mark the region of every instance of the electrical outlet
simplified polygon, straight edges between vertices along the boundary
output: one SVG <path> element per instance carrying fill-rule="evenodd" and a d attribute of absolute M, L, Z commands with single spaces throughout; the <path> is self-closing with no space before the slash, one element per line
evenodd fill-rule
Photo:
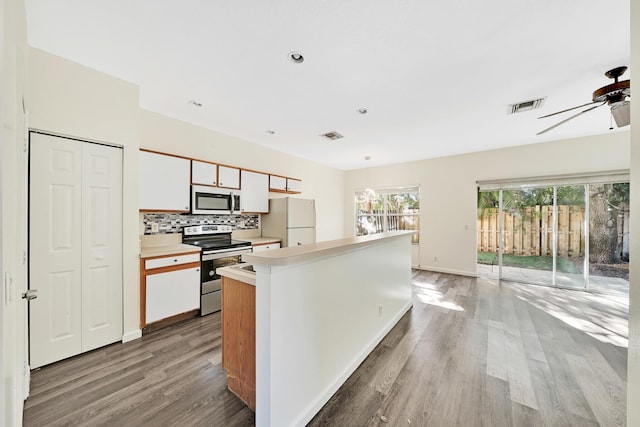
<path fill-rule="evenodd" d="M 437 256 L 434 256 L 433 260 L 435 261 L 433 262 L 437 262 Z"/>
<path fill-rule="evenodd" d="M 151 225 L 151 232 L 154 233 L 158 233 L 159 231 L 159 224 L 155 222 L 152 222 Z"/>
<path fill-rule="evenodd" d="M 381 305 L 379 305 L 379 311 L 378 309 L 379 317 L 383 316 L 382 315 L 383 309 L 383 306 Z"/>

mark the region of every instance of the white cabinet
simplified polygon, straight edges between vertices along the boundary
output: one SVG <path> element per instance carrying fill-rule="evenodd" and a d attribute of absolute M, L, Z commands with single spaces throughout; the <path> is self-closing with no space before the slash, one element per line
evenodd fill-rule
<path fill-rule="evenodd" d="M 269 205 L 268 197 L 269 187 L 269 175 L 261 173 L 243 170 L 241 172 L 242 181 L 241 206 L 241 212 L 262 213 L 268 213 Z"/>
<path fill-rule="evenodd" d="M 215 186 L 236 189 L 240 189 L 240 169 L 238 168 L 220 165 L 214 163 L 192 160 L 191 163 L 191 180 L 192 184 Z"/>
<path fill-rule="evenodd" d="M 175 270 L 157 274 L 148 275 L 146 279 L 146 324 L 150 323 L 199 308 L 200 302 L 199 282 L 200 278 L 200 268 L 188 268 Z"/>
<path fill-rule="evenodd" d="M 141 329 L 149 324 L 200 308 L 200 252 L 180 254 L 143 259 L 141 265 Z"/>
<path fill-rule="evenodd" d="M 280 191 L 286 191 L 287 183 L 287 178 L 285 177 L 278 176 L 274 175 L 270 175 L 270 178 L 269 189 L 273 191 L 273 190 Z"/>
<path fill-rule="evenodd" d="M 217 186 L 217 166 L 216 164 L 192 160 L 191 165 L 191 181 L 193 184 L 208 185 Z"/>
<path fill-rule="evenodd" d="M 299 193 L 301 192 L 301 185 L 302 181 L 298 179 L 285 177 L 276 175 L 270 175 L 269 180 L 269 191 L 292 194 Z"/>
<path fill-rule="evenodd" d="M 240 189 L 240 169 L 237 168 L 219 165 L 218 168 L 218 186 L 220 187 L 236 189 Z"/>
<path fill-rule="evenodd" d="M 189 211 L 190 205 L 190 160 L 178 157 L 143 151 L 139 151 L 139 210 L 173 211 Z"/>
<path fill-rule="evenodd" d="M 257 252 L 275 249 L 279 249 L 281 247 L 280 243 L 267 243 L 269 244 L 254 245 L 253 248 L 253 252 Z"/>
<path fill-rule="evenodd" d="M 289 178 L 287 178 L 287 186 L 286 190 L 289 192 L 296 193 L 300 193 L 301 191 L 301 187 L 302 181 L 297 179 Z"/>
<path fill-rule="evenodd" d="M 145 260 L 145 269 L 149 270 L 151 269 L 164 267 L 177 266 L 188 263 L 200 261 L 200 253 L 191 253 L 193 254 L 179 255 L 169 257 L 165 257 L 149 259 Z"/>

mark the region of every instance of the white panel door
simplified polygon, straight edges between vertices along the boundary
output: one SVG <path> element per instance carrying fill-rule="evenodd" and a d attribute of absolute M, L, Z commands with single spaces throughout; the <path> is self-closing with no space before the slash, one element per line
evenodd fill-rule
<path fill-rule="evenodd" d="M 120 340 L 122 335 L 122 150 L 98 144 L 82 143 L 83 166 L 82 183 L 82 346 L 83 352 Z"/>
<path fill-rule="evenodd" d="M 29 245 L 29 288 L 39 290 L 37 299 L 30 301 L 29 320 L 30 366 L 35 368 L 120 340 L 122 333 L 122 151 L 116 148 L 34 133 L 31 137 L 30 170 Z"/>
<path fill-rule="evenodd" d="M 30 162 L 29 241 L 30 258 L 29 269 L 29 287 L 38 291 L 37 298 L 29 302 L 30 366 L 34 368 L 80 353 L 82 344 L 81 331 L 81 279 L 82 275 L 81 202 L 81 142 L 32 133 Z"/>

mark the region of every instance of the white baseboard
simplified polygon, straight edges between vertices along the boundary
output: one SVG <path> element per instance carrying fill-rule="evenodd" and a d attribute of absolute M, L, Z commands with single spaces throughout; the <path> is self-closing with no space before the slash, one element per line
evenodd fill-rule
<path fill-rule="evenodd" d="M 123 344 L 127 342 L 129 342 L 142 337 L 142 333 L 141 329 L 135 329 L 137 330 L 130 331 L 124 334 L 122 338 L 122 342 Z"/>
<path fill-rule="evenodd" d="M 444 273 L 453 274 L 457 275 L 473 277 L 477 277 L 477 273 L 475 272 L 471 272 L 441 268 L 434 267 L 430 266 L 415 266 L 417 267 L 412 267 L 414 268 L 426 271 L 430 271 Z"/>

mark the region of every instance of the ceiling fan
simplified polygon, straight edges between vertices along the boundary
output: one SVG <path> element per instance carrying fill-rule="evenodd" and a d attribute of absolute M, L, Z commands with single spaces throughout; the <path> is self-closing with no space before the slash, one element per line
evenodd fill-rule
<path fill-rule="evenodd" d="M 539 135 L 551 130 L 585 113 L 607 104 L 611 106 L 611 113 L 618 127 L 626 126 L 630 124 L 630 94 L 630 80 L 619 81 L 619 77 L 623 75 L 628 68 L 625 66 L 619 66 L 604 73 L 609 78 L 614 79 L 614 83 L 602 87 L 593 92 L 592 102 L 563 110 L 554 113 L 539 117 L 539 119 L 548 117 L 591 105 L 598 104 L 590 107 L 559 122 L 552 126 L 537 133 Z"/>

